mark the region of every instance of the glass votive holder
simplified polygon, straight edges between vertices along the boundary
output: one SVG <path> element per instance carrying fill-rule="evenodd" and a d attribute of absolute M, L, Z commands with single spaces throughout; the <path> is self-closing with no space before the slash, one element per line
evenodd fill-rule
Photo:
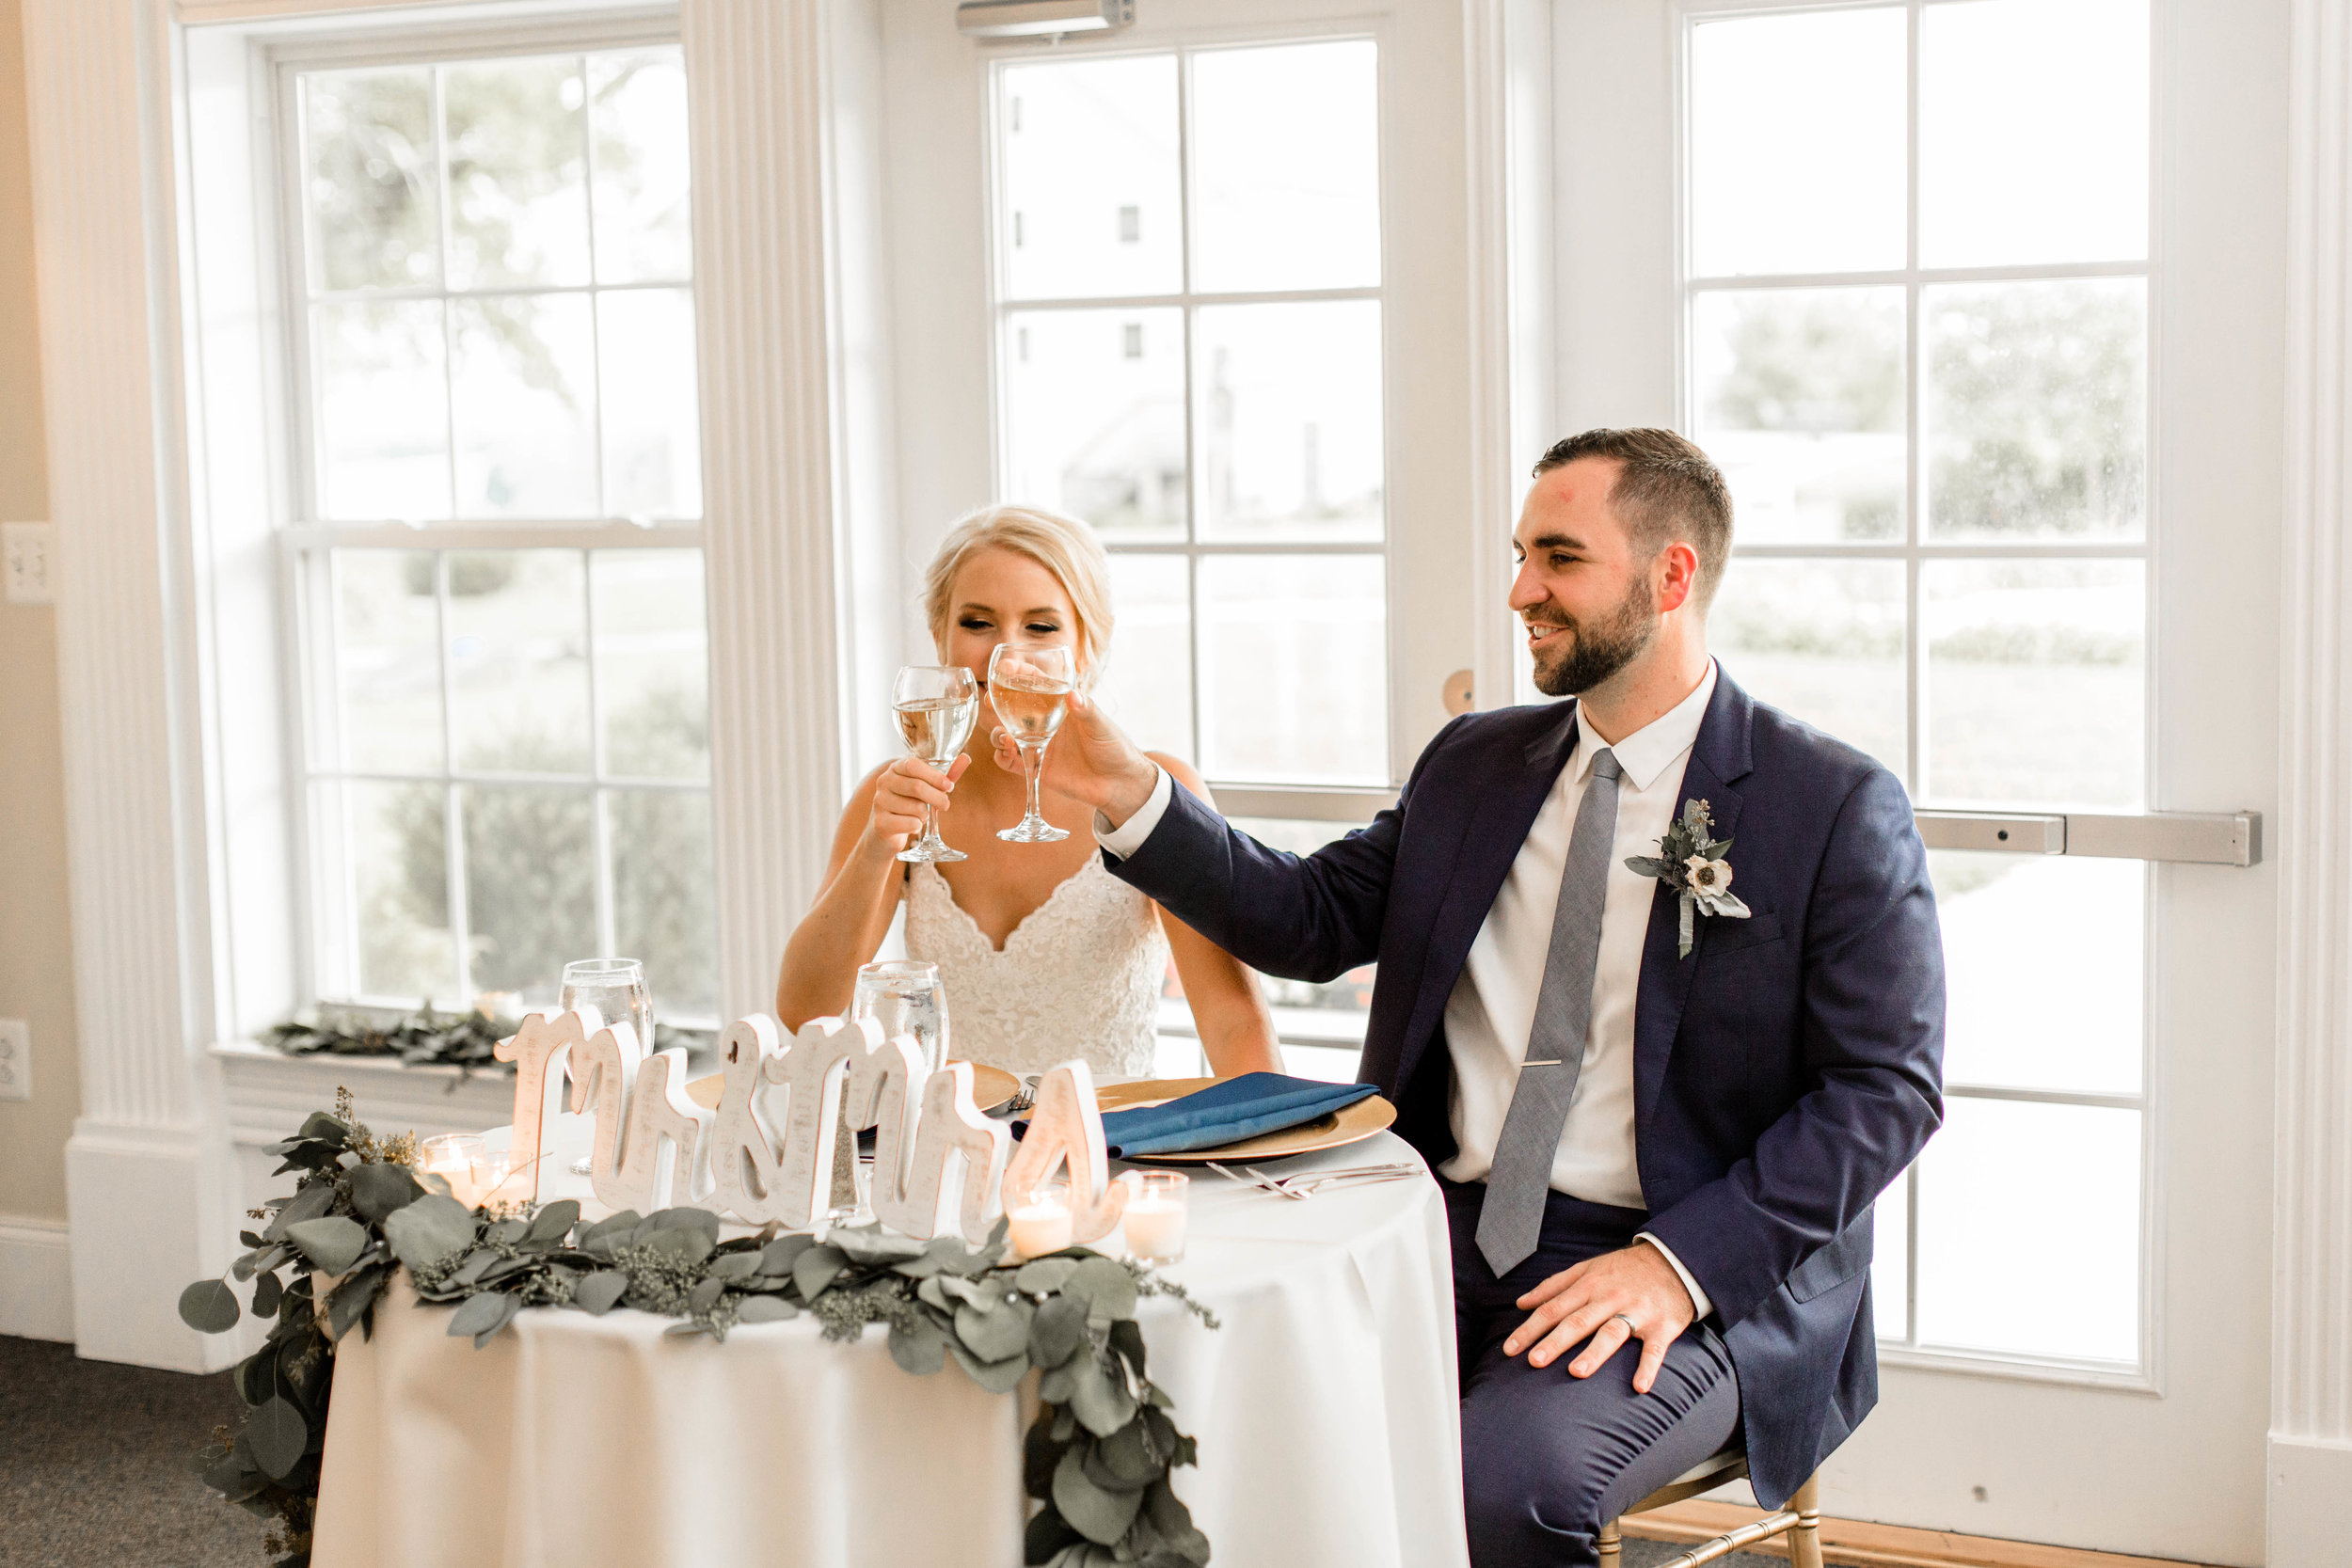
<path fill-rule="evenodd" d="M 429 1137 L 420 1144 L 419 1168 L 421 1172 L 441 1177 L 448 1184 L 452 1197 L 469 1208 L 479 1207 L 480 1196 L 473 1167 L 486 1150 L 484 1138 L 471 1134 L 447 1134 Z"/>
<path fill-rule="evenodd" d="M 1188 1226 L 1188 1177 L 1182 1172 L 1130 1170 L 1120 1178 L 1131 1186 L 1124 1211 L 1125 1234 L 1130 1254 L 1136 1260 L 1154 1264 L 1179 1261 L 1184 1258 Z"/>
<path fill-rule="evenodd" d="M 471 1165 L 476 1191 L 474 1202 L 470 1206 L 480 1208 L 526 1203 L 532 1196 L 527 1176 L 537 1161 L 511 1149 L 485 1150 L 475 1157 Z"/>
<path fill-rule="evenodd" d="M 1025 1259 L 1039 1257 L 1067 1249 L 1072 1244 L 1073 1222 L 1066 1183 L 1050 1183 L 1036 1189 L 1027 1202 L 1008 1212 L 1008 1241 L 1015 1256 Z"/>

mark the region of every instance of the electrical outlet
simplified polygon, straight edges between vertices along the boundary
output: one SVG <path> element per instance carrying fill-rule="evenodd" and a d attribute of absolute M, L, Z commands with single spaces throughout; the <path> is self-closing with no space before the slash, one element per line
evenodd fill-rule
<path fill-rule="evenodd" d="M 55 552 L 55 525 L 45 522 L 12 522 L 0 525 L 0 577 L 5 578 L 5 600 L 11 604 L 44 605 L 54 603 L 53 566 Z"/>
<path fill-rule="evenodd" d="M 28 1022 L 22 1020 L 0 1019 L 0 1101 L 26 1101 L 30 1099 L 31 1040 Z"/>

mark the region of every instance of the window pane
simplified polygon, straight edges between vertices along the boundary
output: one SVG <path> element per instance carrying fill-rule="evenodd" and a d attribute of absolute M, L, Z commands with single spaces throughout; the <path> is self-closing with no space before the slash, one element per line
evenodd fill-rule
<path fill-rule="evenodd" d="M 1299 1075 L 1343 1081 L 1352 1080 L 1367 1021 L 1376 966 L 1366 963 L 1323 985 L 1261 974 L 1258 982 L 1271 1007 L 1292 1071 L 1302 1056 L 1309 1069 Z M 1232 817 L 1232 825 L 1270 847 L 1303 856 L 1346 835 L 1357 825 L 1318 820 Z"/>
<path fill-rule="evenodd" d="M 1174 293 L 1182 288 L 1182 222 L 1179 201 L 1177 63 L 1173 55 L 1007 66 L 1002 73 L 1000 103 L 1004 193 L 999 240 L 1006 273 L 1003 297 L 1017 299 Z"/>
<path fill-rule="evenodd" d="M 587 789 L 469 784 L 460 788 L 473 985 L 478 991 L 516 993 L 519 1005 L 539 1005 L 556 999 L 563 964 L 597 951 L 591 793 Z"/>
<path fill-rule="evenodd" d="M 1197 292 L 1374 286 L 1381 279 L 1376 46 L 1369 40 L 1202 52 L 1192 62 L 1194 287 Z"/>
<path fill-rule="evenodd" d="M 1924 8 L 1920 61 L 1921 240 L 1923 265 L 1957 266 L 2137 259 L 2147 255 L 2150 57 L 2148 0 L 1978 0 Z"/>
<path fill-rule="evenodd" d="M 446 620 L 455 767 L 468 771 L 585 774 L 590 768 L 588 680 L 583 555 L 571 549 L 450 552 Z"/>
<path fill-rule="evenodd" d="M 2141 1086 L 2145 865 L 2133 861 L 1932 850 L 1930 855 L 1947 961 L 1948 1007 L 1945 1071 L 1947 1083 L 2077 1092 L 2137 1093 Z"/>
<path fill-rule="evenodd" d="M 1201 536 L 1250 540 L 1373 541 L 1383 532 L 1384 472 L 1380 306 L 1372 301 L 1203 307 L 1195 321 L 1199 486 Z"/>
<path fill-rule="evenodd" d="M 1185 516 L 1184 327 L 1181 309 L 1022 311 L 1007 318 L 1004 346 L 1008 466 L 1005 499 L 1064 511 L 1088 521 L 1109 539 L 1182 538 Z"/>
<path fill-rule="evenodd" d="M 439 280 L 438 194 L 429 70 L 418 68 L 308 73 L 301 79 L 306 200 L 311 222 L 311 287 L 323 291 L 429 286 Z"/>
<path fill-rule="evenodd" d="M 716 1018 L 718 1007 L 711 808 L 708 794 L 700 790 L 618 790 L 606 793 L 613 862 L 614 929 L 620 951 L 642 960 L 653 994 L 657 1019 Z"/>
<path fill-rule="evenodd" d="M 358 962 L 357 990 L 359 995 L 460 1003 L 449 911 L 444 788 L 437 784 L 353 783 L 342 786 Z"/>
<path fill-rule="evenodd" d="M 686 81 L 680 48 L 667 47 L 590 55 L 587 68 L 594 155 L 595 260 L 597 281 L 608 283 L 684 279 L 691 273 L 691 190 Z"/>
<path fill-rule="evenodd" d="M 361 772 L 437 773 L 443 766 L 444 745 L 434 551 L 347 550 L 333 551 L 331 565 L 335 594 L 335 644 L 341 704 L 338 721 L 342 767 Z"/>
<path fill-rule="evenodd" d="M 1109 557 L 1116 619 L 1111 654 L 1096 695 L 1114 719 L 1140 746 L 1193 760 L 1198 752 L 1192 723 L 1189 567 L 1184 557 L 1119 554 Z"/>
<path fill-rule="evenodd" d="M 603 511 L 612 515 L 636 517 L 699 517 L 702 508 L 693 303 L 690 291 L 664 289 L 605 293 L 598 295 L 601 420 L 605 480 Z"/>
<path fill-rule="evenodd" d="M 578 56 L 535 59 L 503 58 L 445 67 L 442 74 L 450 192 L 449 282 L 455 289 L 586 283 L 589 279 L 583 87 Z"/>
<path fill-rule="evenodd" d="M 602 710 L 605 774 L 621 777 L 707 778 L 709 768 L 707 632 L 703 557 L 696 549 L 597 550 L 590 557 L 595 617 L 596 699 Z"/>
<path fill-rule="evenodd" d="M 453 391 L 457 447 L 458 510 L 465 516 L 553 518 L 595 516 L 598 510 L 590 302 L 585 294 L 453 300 L 450 307 L 454 341 Z"/>
<path fill-rule="evenodd" d="M 2053 1356 L 2134 1362 L 2138 1356 L 2137 1308 L 2140 1114 L 2137 1111 L 1955 1098 L 1947 1102 L 1947 1120 L 1919 1161 L 1918 1318 L 1922 1344 Z"/>
<path fill-rule="evenodd" d="M 1251 557 L 1212 556 L 1201 561 L 1203 773 L 1212 778 L 1273 782 L 1374 784 L 1388 783 L 1385 562 L 1379 556 Z"/>
<path fill-rule="evenodd" d="M 2146 285 L 2140 278 L 1944 286 L 1923 290 L 1921 309 L 1929 372 L 1924 413 L 1929 524 L 1937 539 L 2137 538 L 2143 535 L 2146 461 Z"/>
<path fill-rule="evenodd" d="M 317 306 L 311 316 L 318 380 L 316 443 L 320 506 L 327 519 L 348 521 L 410 521 L 448 519 L 452 508 L 443 308 L 437 300 Z"/>
<path fill-rule="evenodd" d="M 1739 539 L 1745 544 L 1895 540 L 1902 537 L 1906 481 L 1904 344 L 1906 332 L 1904 291 L 1894 288 L 1715 292 L 1697 294 L 1692 314 L 1694 386 L 1700 426 L 1695 437 L 1722 467 L 1734 494 Z"/>
<path fill-rule="evenodd" d="M 1905 669 L 1906 575 L 1902 562 L 1762 560 L 1735 556 L 1708 616 L 1708 641 L 1732 676 L 1756 696 L 1869 753 L 1901 776 L 1907 771 Z"/>
<path fill-rule="evenodd" d="M 1873 1211 L 1874 1255 L 1871 1269 L 1871 1286 L 1876 1338 L 1884 1340 L 1903 1341 L 1907 1336 L 1909 1238 L 1908 1193 L 1910 1174 L 1907 1170 L 1878 1198 Z"/>
<path fill-rule="evenodd" d="M 2135 561 L 2111 562 L 1932 562 L 1926 563 L 1927 776 L 1921 797 L 1943 802 L 2032 802 L 2140 810 L 2144 793 L 2144 564 Z"/>
<path fill-rule="evenodd" d="M 1900 268 L 1906 253 L 1907 18 L 1899 7 L 1704 22 L 1692 27 L 1690 72 L 1692 266 L 1699 277 Z"/>

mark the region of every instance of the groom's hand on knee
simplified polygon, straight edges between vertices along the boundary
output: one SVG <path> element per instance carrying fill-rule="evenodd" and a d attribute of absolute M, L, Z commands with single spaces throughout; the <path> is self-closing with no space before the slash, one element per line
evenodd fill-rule
<path fill-rule="evenodd" d="M 1669 1347 L 1694 1321 L 1693 1302 L 1671 1266 L 1657 1249 L 1644 1243 L 1594 1258 L 1553 1275 L 1518 1299 L 1517 1307 L 1534 1309 L 1504 1344 L 1507 1355 L 1528 1352 L 1531 1366 L 1543 1367 L 1589 1336 L 1591 1341 L 1567 1368 L 1572 1377 L 1590 1377 L 1631 1338 L 1639 1338 L 1643 1350 L 1631 1383 L 1637 1393 L 1649 1393 Z"/>

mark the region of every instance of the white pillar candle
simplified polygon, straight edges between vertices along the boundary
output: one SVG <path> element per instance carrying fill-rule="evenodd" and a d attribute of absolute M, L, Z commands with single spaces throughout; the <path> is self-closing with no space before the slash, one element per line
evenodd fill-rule
<path fill-rule="evenodd" d="M 1188 1180 L 1183 1173 L 1130 1171 L 1121 1179 L 1130 1190 L 1124 1212 L 1125 1235 L 1130 1255 L 1139 1260 L 1153 1262 L 1176 1261 L 1184 1257 L 1188 1219 Z"/>
<path fill-rule="evenodd" d="M 1073 1214 L 1066 1203 L 1043 1200 L 1011 1211 L 1009 1215 L 1009 1240 L 1015 1254 L 1022 1258 L 1033 1258 L 1059 1251 L 1071 1245 L 1073 1238 Z"/>

